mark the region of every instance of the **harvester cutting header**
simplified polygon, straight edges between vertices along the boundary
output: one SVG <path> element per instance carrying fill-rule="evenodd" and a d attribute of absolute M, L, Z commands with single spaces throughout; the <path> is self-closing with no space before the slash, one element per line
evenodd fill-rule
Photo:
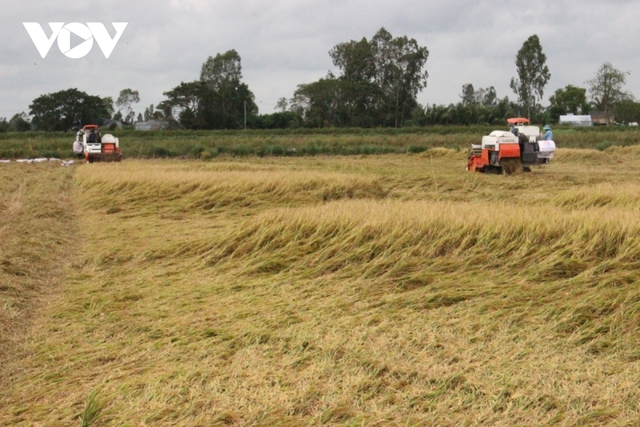
<path fill-rule="evenodd" d="M 553 156 L 555 149 L 555 141 L 545 139 L 541 136 L 539 127 L 530 125 L 527 118 L 512 118 L 507 120 L 511 127 L 511 131 L 496 130 L 483 137 L 481 144 L 472 144 L 468 157 L 467 171 L 471 171 L 500 174 L 504 173 L 509 174 L 519 171 L 530 171 L 528 165 L 543 164 L 548 163 Z"/>

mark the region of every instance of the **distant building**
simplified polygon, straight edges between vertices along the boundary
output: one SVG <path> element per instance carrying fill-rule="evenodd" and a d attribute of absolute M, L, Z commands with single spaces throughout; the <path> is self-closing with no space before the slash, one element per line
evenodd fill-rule
<path fill-rule="evenodd" d="M 150 120 L 148 121 L 135 123 L 135 130 L 147 131 L 154 130 L 161 130 L 166 128 L 168 124 L 165 120 Z"/>
<path fill-rule="evenodd" d="M 101 127 L 107 129 L 120 129 L 122 128 L 124 123 L 122 121 L 118 120 L 107 119 L 106 121 L 105 119 Z"/>
<path fill-rule="evenodd" d="M 615 123 L 614 118 L 614 117 L 611 113 L 608 119 L 605 113 L 606 112 L 596 111 L 591 111 L 590 114 L 591 119 L 594 125 L 607 125 Z"/>
<path fill-rule="evenodd" d="M 569 114 L 567 115 L 563 115 L 559 116 L 559 124 L 569 124 L 575 126 L 592 126 L 593 124 L 592 117 L 589 115 L 579 115 Z"/>

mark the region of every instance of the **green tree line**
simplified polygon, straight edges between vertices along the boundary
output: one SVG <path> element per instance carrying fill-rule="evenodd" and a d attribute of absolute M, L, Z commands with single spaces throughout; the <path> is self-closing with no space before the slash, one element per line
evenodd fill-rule
<path fill-rule="evenodd" d="M 511 79 L 510 85 L 518 99 L 499 97 L 494 87 L 476 89 L 471 82 L 463 84 L 459 102 L 446 105 L 420 105 L 417 100 L 418 94 L 427 87 L 428 74 L 426 67 L 429 50 L 406 36 L 394 37 L 382 27 L 371 39 L 364 38 L 336 44 L 328 53 L 337 70 L 314 82 L 299 84 L 290 98 L 281 97 L 274 113 L 259 113 L 254 94 L 243 80 L 240 54 L 234 49 L 208 57 L 202 65 L 199 79 L 181 83 L 163 93 L 166 99 L 156 106 L 150 105 L 136 115 L 133 106 L 141 101 L 138 91 L 128 88 L 121 91 L 116 99 L 91 95 L 73 88 L 39 96 L 29 106 L 29 114 L 19 113 L 10 119 L 0 118 L 0 132 L 33 130 L 64 131 L 90 123 L 103 124 L 108 119 L 131 125 L 137 121 L 159 120 L 164 128 L 191 130 L 226 129 L 269 129 L 358 127 L 362 128 L 446 125 L 503 125 L 507 117 L 524 116 L 538 123 L 556 123 L 562 114 L 588 114 L 593 110 L 602 111 L 608 120 L 626 123 L 640 121 L 640 104 L 624 87 L 628 73 L 616 69 L 609 63 L 604 63 L 586 88 L 572 85 L 557 90 L 549 98 L 550 106 L 540 105 L 550 74 L 538 35 L 533 35 L 524 42 L 515 59 L 517 76 Z"/>

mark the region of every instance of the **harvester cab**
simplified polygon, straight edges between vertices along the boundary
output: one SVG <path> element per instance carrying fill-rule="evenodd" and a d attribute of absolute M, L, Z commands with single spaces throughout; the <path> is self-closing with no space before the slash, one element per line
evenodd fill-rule
<path fill-rule="evenodd" d="M 488 136 L 483 136 L 481 144 L 472 144 L 468 157 L 467 171 L 473 171 L 500 174 L 504 173 L 509 174 L 521 171 L 530 171 L 528 166 L 538 164 L 548 163 L 553 156 L 555 149 L 555 142 L 542 140 L 539 127 L 530 125 L 528 119 L 522 118 L 512 118 L 507 120 L 511 127 L 511 131 L 493 131 Z"/>
<path fill-rule="evenodd" d="M 97 162 L 120 162 L 123 157 L 120 150 L 118 137 L 117 138 L 110 134 L 108 134 L 101 136 L 100 131 L 97 125 L 85 125 L 79 133 L 81 133 L 83 146 L 85 155 L 85 159 L 88 163 Z"/>

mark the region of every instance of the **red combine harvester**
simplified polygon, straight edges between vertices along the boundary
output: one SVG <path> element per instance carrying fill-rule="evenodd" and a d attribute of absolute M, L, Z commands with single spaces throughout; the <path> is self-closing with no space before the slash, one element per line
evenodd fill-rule
<path fill-rule="evenodd" d="M 539 126 L 530 126 L 527 118 L 511 118 L 506 121 L 512 126 L 513 131 L 504 131 L 496 130 L 483 137 L 480 145 L 472 144 L 468 157 L 467 171 L 500 174 L 504 173 L 509 174 L 521 171 L 530 171 L 528 165 L 543 164 L 548 163 L 553 156 L 555 149 L 554 141 L 541 139 Z"/>
<path fill-rule="evenodd" d="M 97 162 L 119 162 L 123 159 L 119 146 L 119 139 L 110 134 L 101 136 L 97 125 L 86 125 L 78 132 L 77 137 L 81 139 L 85 155 L 85 159 L 88 163 Z"/>

